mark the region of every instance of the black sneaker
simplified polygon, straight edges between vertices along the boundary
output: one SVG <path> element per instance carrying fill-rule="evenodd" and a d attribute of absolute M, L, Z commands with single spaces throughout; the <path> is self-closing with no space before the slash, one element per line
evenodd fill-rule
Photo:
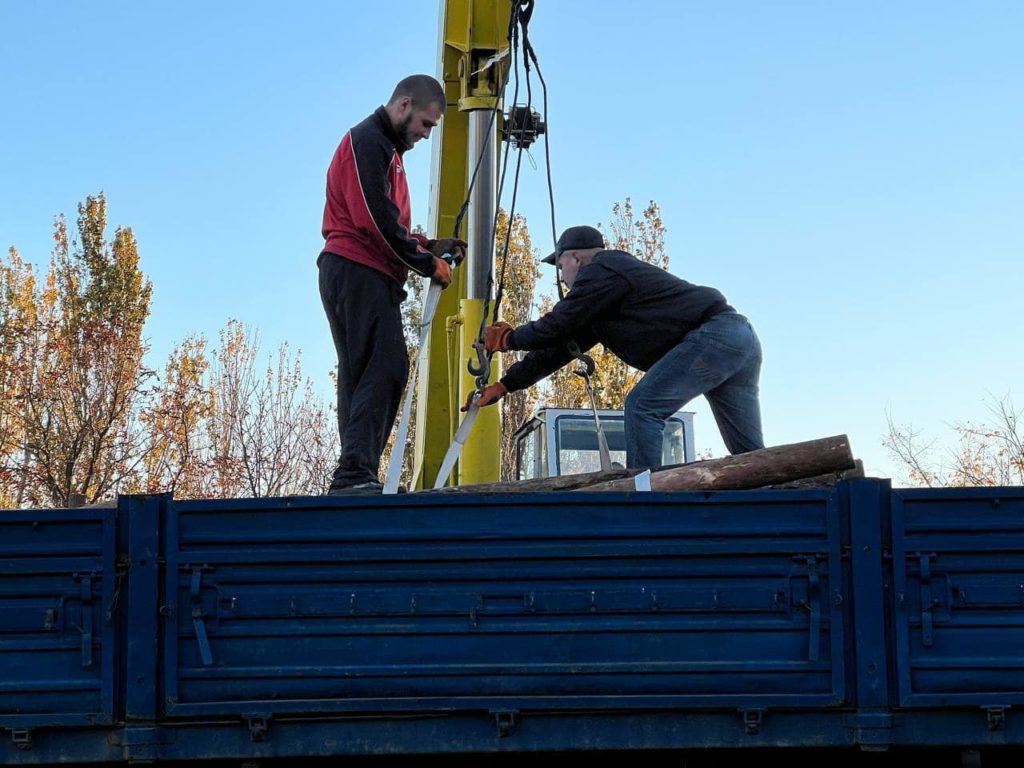
<path fill-rule="evenodd" d="M 326 495 L 331 496 L 360 495 L 378 495 L 382 493 L 384 487 L 381 483 L 374 481 L 367 482 L 345 487 L 331 488 Z"/>

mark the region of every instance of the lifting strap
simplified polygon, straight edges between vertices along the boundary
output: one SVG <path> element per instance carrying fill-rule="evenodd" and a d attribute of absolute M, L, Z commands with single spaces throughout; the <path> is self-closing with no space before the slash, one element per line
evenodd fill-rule
<path fill-rule="evenodd" d="M 440 284 L 431 280 L 424 303 L 421 317 L 419 343 L 417 358 L 409 379 L 396 438 L 393 444 L 383 491 L 384 494 L 396 494 L 398 489 L 411 417 L 412 401 L 415 393 L 419 371 L 427 362 L 428 341 L 432 322 L 438 306 L 442 288 Z"/>
<path fill-rule="evenodd" d="M 612 465 L 608 443 L 598 412 L 596 401 L 590 378 L 596 367 L 593 358 L 581 352 L 575 341 L 571 341 L 568 345 L 569 352 L 584 366 L 573 372 L 583 379 L 586 392 L 588 396 L 593 414 L 598 445 L 600 464 L 600 470 L 606 472 L 612 470 Z"/>
<path fill-rule="evenodd" d="M 477 402 L 481 393 L 477 391 L 474 395 L 465 417 L 457 430 L 440 466 L 433 488 L 438 489 L 443 487 L 451 473 L 464 445 L 470 434 L 480 408 Z"/>

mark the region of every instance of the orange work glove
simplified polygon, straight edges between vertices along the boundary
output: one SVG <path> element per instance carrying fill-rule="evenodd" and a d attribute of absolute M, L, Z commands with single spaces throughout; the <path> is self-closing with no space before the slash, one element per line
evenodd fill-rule
<path fill-rule="evenodd" d="M 435 271 L 431 279 L 441 284 L 442 289 L 447 288 L 452 283 L 452 274 L 450 266 L 441 258 L 434 256 Z"/>
<path fill-rule="evenodd" d="M 446 254 L 450 254 L 454 258 L 456 265 L 460 264 L 466 255 L 467 243 L 461 239 L 451 238 L 445 238 L 429 241 L 429 249 L 434 256 L 438 257 L 442 257 Z"/>
<path fill-rule="evenodd" d="M 500 321 L 484 328 L 484 346 L 487 352 L 505 352 L 509 350 L 508 341 L 511 334 L 514 329 L 511 325 L 504 321 Z"/>
<path fill-rule="evenodd" d="M 506 395 L 508 391 L 504 384 L 499 381 L 486 387 L 477 402 L 478 407 L 484 407 L 497 402 Z M 473 397 L 475 393 L 471 393 L 465 404 L 460 410 L 465 413 L 472 403 Z"/>

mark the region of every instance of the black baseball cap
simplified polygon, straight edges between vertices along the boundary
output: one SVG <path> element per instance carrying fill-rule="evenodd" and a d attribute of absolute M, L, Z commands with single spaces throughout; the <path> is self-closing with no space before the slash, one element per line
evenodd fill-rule
<path fill-rule="evenodd" d="M 557 240 L 555 251 L 543 259 L 544 263 L 555 265 L 559 255 L 565 251 L 571 250 L 597 248 L 604 248 L 604 239 L 600 231 L 590 226 L 583 225 L 566 228 Z"/>

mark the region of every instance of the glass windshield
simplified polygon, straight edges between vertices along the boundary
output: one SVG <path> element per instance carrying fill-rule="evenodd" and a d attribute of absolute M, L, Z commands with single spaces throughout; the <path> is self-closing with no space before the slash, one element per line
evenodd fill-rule
<path fill-rule="evenodd" d="M 596 431 L 593 416 L 559 416 L 556 423 L 557 466 L 559 475 L 569 475 L 600 470 L 600 458 Z M 679 464 L 685 462 L 684 445 L 684 424 L 677 419 L 670 419 L 667 423 L 663 438 L 662 465 Z M 624 468 L 626 461 L 623 417 L 601 416 L 601 423 L 607 439 L 612 462 Z"/>

